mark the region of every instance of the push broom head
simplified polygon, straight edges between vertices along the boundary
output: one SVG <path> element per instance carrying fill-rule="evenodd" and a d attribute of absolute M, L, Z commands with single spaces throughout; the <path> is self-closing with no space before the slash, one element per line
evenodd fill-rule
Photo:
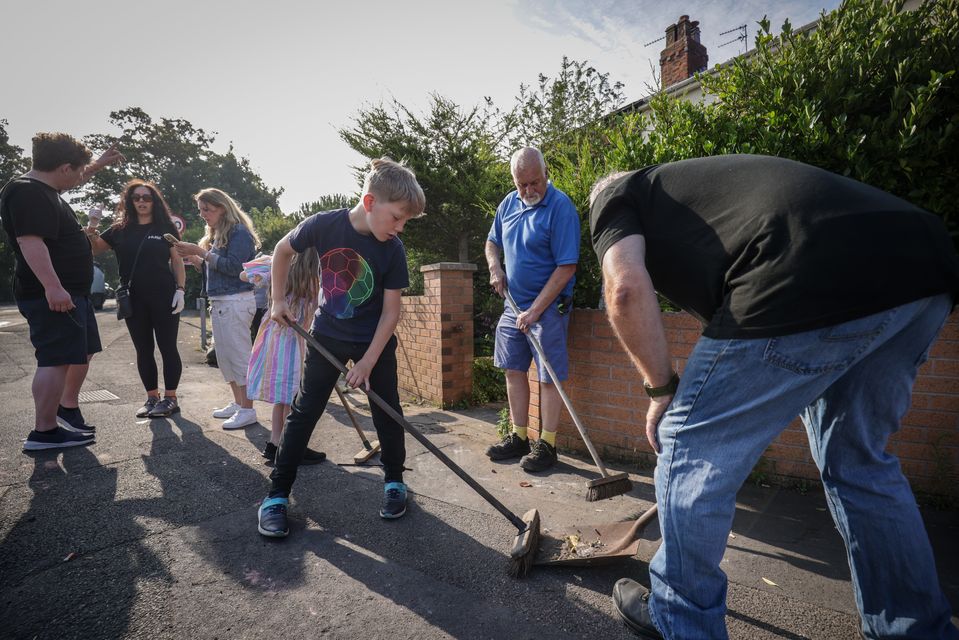
<path fill-rule="evenodd" d="M 540 517 L 537 509 L 531 509 L 524 514 L 522 520 L 527 524 L 526 528 L 518 533 L 514 541 L 508 572 L 511 577 L 522 578 L 528 575 L 535 559 L 540 540 Z"/>
<path fill-rule="evenodd" d="M 613 497 L 627 493 L 631 490 L 633 485 L 629 478 L 627 473 L 620 473 L 601 478 L 592 480 L 587 483 L 588 489 L 586 500 L 590 502 L 596 501 Z"/>

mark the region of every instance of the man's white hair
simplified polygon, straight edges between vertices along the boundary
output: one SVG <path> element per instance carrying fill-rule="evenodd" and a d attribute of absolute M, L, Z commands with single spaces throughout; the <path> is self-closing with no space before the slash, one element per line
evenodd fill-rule
<path fill-rule="evenodd" d="M 545 159 L 541 151 L 534 147 L 524 147 L 514 152 L 511 157 L 510 164 L 511 174 L 515 175 L 518 170 L 528 167 L 535 162 L 542 171 L 545 176 L 546 172 L 546 164 Z"/>

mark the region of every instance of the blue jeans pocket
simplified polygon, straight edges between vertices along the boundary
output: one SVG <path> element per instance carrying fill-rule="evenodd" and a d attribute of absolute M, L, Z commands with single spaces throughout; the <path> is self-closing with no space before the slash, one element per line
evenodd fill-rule
<path fill-rule="evenodd" d="M 768 341 L 763 356 L 763 362 L 802 375 L 816 375 L 831 371 L 837 371 L 848 367 L 867 351 L 896 313 L 894 309 L 825 328 L 801 333 L 773 338 Z"/>

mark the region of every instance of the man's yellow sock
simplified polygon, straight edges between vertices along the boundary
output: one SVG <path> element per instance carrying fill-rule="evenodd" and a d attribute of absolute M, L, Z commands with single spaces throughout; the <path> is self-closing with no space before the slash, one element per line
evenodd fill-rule
<path fill-rule="evenodd" d="M 527 427 L 523 426 L 524 427 L 513 425 L 513 432 L 520 438 L 524 440 L 528 439 L 527 431 Z"/>
<path fill-rule="evenodd" d="M 556 436 L 556 432 L 550 432 L 542 430 L 540 434 L 540 438 L 551 446 L 555 448 Z"/>

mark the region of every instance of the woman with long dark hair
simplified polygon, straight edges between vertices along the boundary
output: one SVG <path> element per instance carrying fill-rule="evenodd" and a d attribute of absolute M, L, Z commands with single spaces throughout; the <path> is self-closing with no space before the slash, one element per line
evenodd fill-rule
<path fill-rule="evenodd" d="M 126 183 L 116 210 L 116 222 L 102 234 L 97 234 L 95 226 L 86 228 L 95 255 L 113 248 L 117 256 L 121 283 L 128 285 L 133 312 L 125 321 L 136 350 L 138 372 L 147 394 L 146 402 L 136 413 L 136 417 L 165 418 L 180 410 L 176 393 L 182 370 L 182 362 L 176 346 L 180 313 L 184 306 L 185 267 L 182 260 L 173 247 L 162 237 L 168 233 L 180 238 L 168 206 L 154 183 L 136 179 Z M 164 394 L 160 399 L 157 367 L 154 354 L 155 346 L 159 348 L 163 364 Z"/>

